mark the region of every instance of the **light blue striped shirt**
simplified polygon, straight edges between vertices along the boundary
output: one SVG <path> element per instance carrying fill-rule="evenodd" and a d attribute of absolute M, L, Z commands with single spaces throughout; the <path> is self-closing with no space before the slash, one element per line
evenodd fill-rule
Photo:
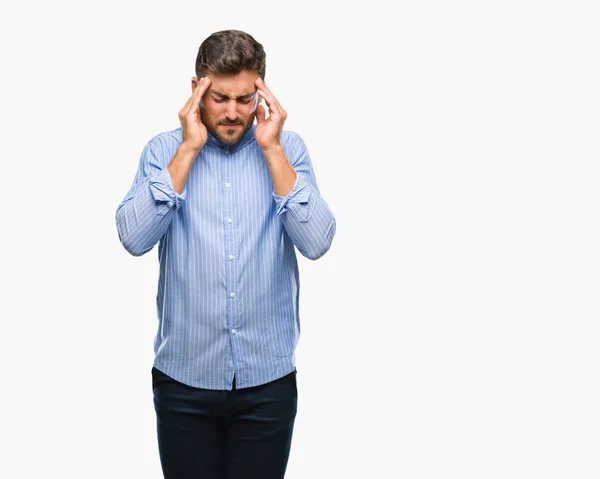
<path fill-rule="evenodd" d="M 138 256 L 150 251 L 157 242 L 160 267 L 157 298 L 158 329 L 154 343 L 154 366 L 173 378 L 190 386 L 210 389 L 231 390 L 234 373 L 237 388 L 257 386 L 282 377 L 295 369 L 295 350 L 300 334 L 299 299 L 299 274 L 294 245 L 302 255 L 313 260 L 322 256 L 330 247 L 336 228 L 334 216 L 320 194 L 307 148 L 298 133 L 283 131 L 281 140 L 284 151 L 297 176 L 293 189 L 284 198 L 275 194 L 269 170 L 255 138 L 253 125 L 236 145 L 223 145 L 211 135 L 195 160 L 182 193 L 175 193 L 167 167 L 182 141 L 182 128 L 158 134 L 148 142 L 142 152 L 137 173 L 130 190 L 117 208 L 116 221 L 120 241 L 129 253 Z"/>

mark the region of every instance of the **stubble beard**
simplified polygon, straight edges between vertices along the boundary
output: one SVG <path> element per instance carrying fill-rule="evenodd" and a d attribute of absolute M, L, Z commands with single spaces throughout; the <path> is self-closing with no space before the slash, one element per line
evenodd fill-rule
<path fill-rule="evenodd" d="M 223 128 L 223 122 L 219 122 L 215 125 L 209 124 L 201 110 L 201 118 L 209 133 L 220 142 L 227 145 L 235 145 L 240 141 L 251 127 L 253 123 L 254 117 L 250 117 L 248 123 L 245 124 L 241 119 L 236 122 L 243 126 L 240 128 L 227 129 L 225 125 Z M 226 132 L 225 135 L 221 132 Z M 217 129 L 221 131 L 220 133 Z"/>

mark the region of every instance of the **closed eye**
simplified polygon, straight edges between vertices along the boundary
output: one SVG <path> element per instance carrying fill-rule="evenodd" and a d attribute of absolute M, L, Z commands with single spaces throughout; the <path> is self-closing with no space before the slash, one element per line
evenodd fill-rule
<path fill-rule="evenodd" d="M 249 104 L 252 100 L 252 98 L 243 98 L 241 99 L 237 99 L 238 102 L 244 104 Z M 223 103 L 229 100 L 228 98 L 214 98 L 213 96 L 213 100 L 217 103 Z"/>
<path fill-rule="evenodd" d="M 242 104 L 246 105 L 252 102 L 256 94 L 257 93 L 251 93 L 253 94 L 244 95 L 237 98 L 236 101 Z M 223 103 L 229 100 L 231 98 L 225 95 L 221 95 L 217 92 L 213 92 L 212 97 L 213 101 L 217 103 Z"/>

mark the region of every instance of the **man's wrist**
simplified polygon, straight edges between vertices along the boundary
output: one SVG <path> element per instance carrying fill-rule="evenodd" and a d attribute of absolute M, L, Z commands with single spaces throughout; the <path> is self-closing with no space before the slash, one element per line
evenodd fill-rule
<path fill-rule="evenodd" d="M 193 160 L 197 156 L 200 151 L 202 147 L 193 146 L 182 142 L 179 146 L 178 150 L 183 156 L 187 158 L 191 156 Z"/>
<path fill-rule="evenodd" d="M 261 150 L 265 159 L 268 163 L 283 161 L 287 161 L 283 148 L 280 144 L 272 146 L 260 149 Z"/>

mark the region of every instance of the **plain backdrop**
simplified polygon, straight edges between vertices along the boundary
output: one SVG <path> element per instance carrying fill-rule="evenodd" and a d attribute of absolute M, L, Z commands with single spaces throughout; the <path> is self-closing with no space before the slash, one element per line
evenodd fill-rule
<path fill-rule="evenodd" d="M 300 134 L 308 146 L 321 192 L 337 219 L 337 233 L 330 251 L 315 263 L 299 256 L 302 332 L 296 354 L 299 406 L 286 478 L 531 479 L 600 477 L 599 303 L 599 49 L 598 14 L 592 1 L 322 2 L 90 2 L 60 1 L 9 3 L 0 10 L 2 167 L 0 398 L 1 478 L 161 478 L 151 386 L 158 262 L 156 249 L 135 259 L 119 243 L 114 216 L 135 175 L 141 151 L 151 136 L 180 126 L 177 113 L 189 97 L 198 46 L 213 31 L 232 28 L 250 32 L 267 49 L 267 84 L 288 112 L 286 128 Z"/>

